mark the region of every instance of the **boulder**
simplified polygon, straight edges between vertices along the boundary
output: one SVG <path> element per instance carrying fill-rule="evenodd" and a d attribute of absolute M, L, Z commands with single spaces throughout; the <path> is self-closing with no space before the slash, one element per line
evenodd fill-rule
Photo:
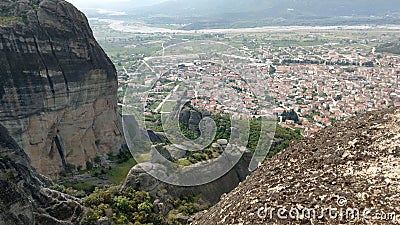
<path fill-rule="evenodd" d="M 217 144 L 224 146 L 228 145 L 228 140 L 224 139 L 219 139 L 218 141 L 217 139 Z"/>

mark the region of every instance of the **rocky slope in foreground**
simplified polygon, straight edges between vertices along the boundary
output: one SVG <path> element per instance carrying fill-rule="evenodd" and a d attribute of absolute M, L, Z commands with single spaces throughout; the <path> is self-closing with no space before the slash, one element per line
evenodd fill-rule
<path fill-rule="evenodd" d="M 77 199 L 49 189 L 45 187 L 51 183 L 36 172 L 29 164 L 29 160 L 24 152 L 13 139 L 9 136 L 8 132 L 4 127 L 0 125 L 0 217 L 0 224 L 11 224 L 15 225 L 38 224 L 65 225 L 79 224 L 84 212 L 84 210 Z"/>
<path fill-rule="evenodd" d="M 55 176 L 69 163 L 85 168 L 86 161 L 91 160 L 99 155 L 119 150 L 122 137 L 118 123 L 116 96 L 117 90 L 117 81 L 115 68 L 94 38 L 85 16 L 70 4 L 61 0 L 2 0 L 0 6 L 0 123 L 8 129 L 10 134 L 28 155 L 34 167 L 41 173 L 46 175 Z"/>
<path fill-rule="evenodd" d="M 266 163 L 230 193 L 222 197 L 221 201 L 209 210 L 195 216 L 193 224 L 333 224 L 400 224 L 400 109 L 391 109 L 386 111 L 368 113 L 337 124 L 322 131 L 311 138 L 293 145 Z M 360 212 L 360 216 L 355 218 L 350 215 L 357 208 Z M 398 219 L 392 219 L 395 213 Z M 292 209 L 292 216 L 287 212 Z M 311 214 L 307 214 L 307 210 L 311 210 Z M 340 217 L 340 209 L 344 213 Z M 312 210 L 316 212 L 315 219 Z M 279 208 L 281 214 L 278 218 Z M 331 217 L 328 212 L 333 212 Z"/>

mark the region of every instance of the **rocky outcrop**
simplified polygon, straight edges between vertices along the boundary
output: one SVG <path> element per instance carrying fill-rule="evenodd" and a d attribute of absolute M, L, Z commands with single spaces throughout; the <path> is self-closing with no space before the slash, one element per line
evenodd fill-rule
<path fill-rule="evenodd" d="M 116 101 L 117 83 L 115 68 L 94 38 L 85 16 L 70 4 L 61 0 L 6 0 L 0 2 L 0 118 L 0 122 L 9 130 L 11 135 L 26 152 L 31 160 L 33 166 L 42 174 L 56 176 L 67 163 L 85 167 L 87 161 L 92 160 L 96 155 L 118 151 L 122 138 L 119 120 L 116 110 L 117 105 Z"/>
<path fill-rule="evenodd" d="M 147 130 L 148 134 L 148 136 L 151 142 L 154 143 L 166 143 L 165 139 L 164 138 L 162 135 L 155 132 L 151 130 Z"/>
<path fill-rule="evenodd" d="M 146 172 L 150 169 L 158 171 L 166 171 L 166 169 L 163 165 L 155 163 L 145 163 L 139 164 L 132 168 L 128 175 L 122 188 L 132 187 L 137 190 L 147 191 L 155 201 L 159 203 L 154 206 L 162 208 L 159 211 L 166 213 L 174 207 L 170 203 L 173 198 L 178 198 L 182 196 L 200 196 L 201 200 L 208 204 L 214 204 L 219 201 L 221 195 L 229 192 L 233 189 L 250 174 L 249 167 L 252 155 L 251 151 L 246 151 L 235 166 L 223 176 L 213 182 L 197 186 L 189 187 L 175 186 L 161 181 L 155 178 Z M 208 171 L 202 171 L 205 167 L 197 168 L 195 164 L 192 169 L 197 174 L 206 174 Z"/>
<path fill-rule="evenodd" d="M 199 124 L 201 120 L 205 117 L 211 116 L 210 115 L 210 113 L 206 112 L 200 112 L 196 110 L 189 108 L 186 108 L 182 109 L 179 115 L 179 119 L 180 123 L 195 134 L 199 136 L 200 136 L 201 133 L 199 128 Z"/>
<path fill-rule="evenodd" d="M 51 183 L 40 175 L 30 166 L 28 158 L 24 152 L 18 145 L 9 135 L 7 130 L 2 126 L 0 126 L 0 220 L 0 224 L 26 225 L 27 224 L 43 224 L 66 225 L 79 224 L 84 212 L 84 210 L 77 199 L 49 189 L 45 187 Z"/>
<path fill-rule="evenodd" d="M 229 194 L 223 196 L 221 201 L 209 210 L 195 216 L 193 224 L 313 224 L 400 224 L 400 195 L 400 109 L 391 109 L 380 112 L 373 112 L 338 123 L 333 126 L 323 130 L 311 138 L 294 144 L 263 165 Z"/>

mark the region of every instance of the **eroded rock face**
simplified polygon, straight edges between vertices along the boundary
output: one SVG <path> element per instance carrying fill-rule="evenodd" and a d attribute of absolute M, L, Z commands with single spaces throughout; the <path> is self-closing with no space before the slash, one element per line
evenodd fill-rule
<path fill-rule="evenodd" d="M 221 201 L 209 210 L 195 216 L 193 224 L 305 224 L 400 224 L 400 204 L 400 142 L 400 109 L 390 109 L 382 112 L 374 112 L 365 114 L 337 124 L 321 131 L 313 137 L 293 145 L 263 165 L 229 194 L 223 197 Z M 351 212 L 356 213 L 359 209 L 359 216 L 351 217 Z M 277 216 L 280 209 L 288 210 L 281 214 Z M 342 217 L 338 216 L 342 208 L 344 213 Z M 322 212 L 323 209 L 330 209 L 333 214 L 328 211 Z M 292 217 L 288 214 L 292 210 Z"/>
<path fill-rule="evenodd" d="M 154 170 L 158 172 L 166 171 L 166 168 L 162 165 L 155 162 L 150 162 L 137 165 L 131 169 L 122 188 L 132 187 L 137 190 L 147 191 L 164 209 L 159 211 L 167 212 L 173 208 L 170 202 L 173 198 L 178 198 L 182 196 L 199 196 L 205 202 L 209 204 L 214 204 L 219 201 L 219 200 L 222 195 L 231 191 L 251 173 L 248 168 L 251 160 L 252 154 L 250 151 L 245 151 L 239 161 L 233 168 L 220 178 L 212 182 L 202 185 L 190 187 L 185 187 L 168 184 L 157 179 L 150 175 L 146 171 Z M 192 170 L 197 174 L 205 174 L 209 173 L 203 168 L 200 168 L 193 165 Z M 145 171 L 144 167 L 148 167 Z"/>
<path fill-rule="evenodd" d="M 79 224 L 84 212 L 84 208 L 80 205 L 79 200 L 53 190 L 46 188 L 50 183 L 47 179 L 40 175 L 30 166 L 28 158 L 24 152 L 18 145 L 9 135 L 7 130 L 2 126 L 0 126 L 0 220 L 0 224 L 13 224 L 17 225 L 36 224 L 44 224 L 42 225 L 53 224 L 66 225 Z"/>
<path fill-rule="evenodd" d="M 199 127 L 199 124 L 201 120 L 205 117 L 209 116 L 211 115 L 207 112 L 204 112 L 202 113 L 192 109 L 186 108 L 185 108 L 180 112 L 179 116 L 179 120 L 183 125 L 194 133 L 194 134 L 199 135 L 201 134 Z"/>
<path fill-rule="evenodd" d="M 9 130 L 11 135 L 26 152 L 31 160 L 33 166 L 42 174 L 56 176 L 67 162 L 85 168 L 87 160 L 92 160 L 97 154 L 104 154 L 118 150 L 122 139 L 118 116 L 116 112 L 117 105 L 116 101 L 117 83 L 115 68 L 94 38 L 85 16 L 70 4 L 61 0 L 23 0 L 15 1 L 8 0 L 0 2 L 0 15 L 8 19 L 0 23 L 0 122 Z"/>

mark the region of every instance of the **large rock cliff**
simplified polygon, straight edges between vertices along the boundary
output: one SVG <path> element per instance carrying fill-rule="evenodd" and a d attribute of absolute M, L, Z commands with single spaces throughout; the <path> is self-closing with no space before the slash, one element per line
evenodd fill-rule
<path fill-rule="evenodd" d="M 223 196 L 221 201 L 209 210 L 195 216 L 194 225 L 213 224 L 330 224 L 400 224 L 400 132 L 400 109 L 390 109 L 380 112 L 373 112 L 338 123 L 333 126 L 323 130 L 311 138 L 294 144 L 263 165 L 229 194 Z"/>
<path fill-rule="evenodd" d="M 85 16 L 70 4 L 61 0 L 5 0 L 0 2 L 0 122 L 9 130 L 10 134 L 25 151 L 31 160 L 33 166 L 42 174 L 56 176 L 67 163 L 85 167 L 86 161 L 91 160 L 97 155 L 115 151 L 119 149 L 122 138 L 116 106 L 117 79 L 114 66 L 94 38 Z"/>
<path fill-rule="evenodd" d="M 46 178 L 38 174 L 30 165 L 29 160 L 24 152 L 13 139 L 9 136 L 8 132 L 4 127 L 0 125 L 0 220 L 0 224 L 26 225 L 27 224 L 43 224 L 66 225 L 79 224 L 84 212 L 84 208 L 80 205 L 79 200 L 53 190 L 46 188 L 50 183 Z"/>

